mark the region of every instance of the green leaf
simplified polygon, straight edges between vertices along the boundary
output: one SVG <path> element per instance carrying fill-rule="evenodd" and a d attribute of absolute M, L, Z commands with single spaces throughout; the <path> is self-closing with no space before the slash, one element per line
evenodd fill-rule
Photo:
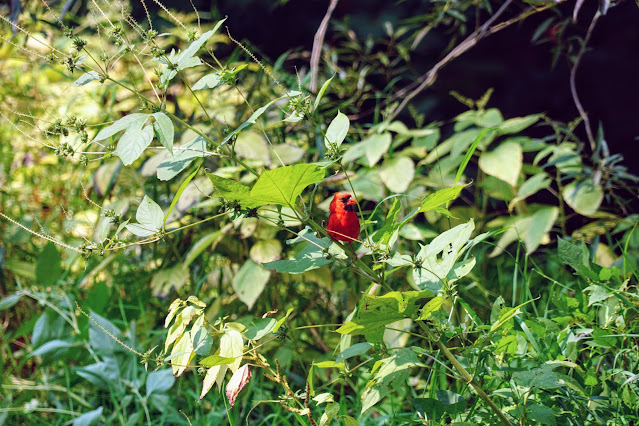
<path fill-rule="evenodd" d="M 242 357 L 244 350 L 243 339 L 241 335 L 238 331 L 231 329 L 227 329 L 220 339 L 220 356 L 234 358 L 234 362 L 230 363 L 228 368 L 234 373 L 239 368 L 242 361 Z"/>
<path fill-rule="evenodd" d="M 403 193 L 408 189 L 414 177 L 415 169 L 413 161 L 409 158 L 405 156 L 398 156 L 384 162 L 380 171 L 380 177 L 382 181 L 388 189 L 396 193 Z"/>
<path fill-rule="evenodd" d="M 159 392 L 159 393 L 168 391 L 172 387 L 175 382 L 175 378 L 172 373 L 172 369 L 168 368 L 152 372 L 147 375 L 145 384 L 146 390 L 146 397 L 148 397 L 154 392 Z"/>
<path fill-rule="evenodd" d="M 303 249 L 290 259 L 286 260 L 280 260 L 264 263 L 263 266 L 268 269 L 281 273 L 300 274 L 329 264 L 334 261 L 326 258 L 325 249 L 330 243 L 328 238 L 323 238 L 322 247 L 309 243 Z"/>
<path fill-rule="evenodd" d="M 153 128 L 157 137 L 159 142 L 173 155 L 174 127 L 172 121 L 165 113 L 159 112 L 152 114 L 156 121 L 153 124 Z"/>
<path fill-rule="evenodd" d="M 452 151 L 454 147 L 456 152 L 460 153 L 465 151 L 477 139 L 481 132 L 477 129 L 472 129 L 456 133 L 446 140 L 436 145 L 431 152 L 429 152 L 424 161 L 427 164 L 432 163 Z"/>
<path fill-rule="evenodd" d="M 103 406 L 101 406 L 96 409 L 85 413 L 79 416 L 73 420 L 73 426 L 92 426 L 98 424 L 103 411 Z"/>
<path fill-rule="evenodd" d="M 248 306 L 250 311 L 264 289 L 270 277 L 271 273 L 260 265 L 251 260 L 247 260 L 234 277 L 232 281 L 232 286 L 239 299 Z"/>
<path fill-rule="evenodd" d="M 77 79 L 77 80 L 72 83 L 72 86 L 83 86 L 93 81 L 98 80 L 102 77 L 100 75 L 98 72 L 94 71 L 89 71 L 84 74 Z"/>
<path fill-rule="evenodd" d="M 604 195 L 601 186 L 595 185 L 591 179 L 577 183 L 575 180 L 563 188 L 562 195 L 567 204 L 576 212 L 584 216 L 593 216 L 598 210 L 603 200 Z"/>
<path fill-rule="evenodd" d="M 398 221 L 398 217 L 401 206 L 401 204 L 397 198 L 396 198 L 385 219 L 384 226 L 375 233 L 372 238 L 374 242 L 384 245 L 389 245 L 396 231 L 402 226 L 402 222 Z"/>
<path fill-rule="evenodd" d="M 283 318 L 279 319 L 273 328 L 273 333 L 276 333 L 279 329 L 289 317 L 290 315 L 294 310 L 293 308 L 289 308 L 287 311 L 286 315 Z"/>
<path fill-rule="evenodd" d="M 212 89 L 216 87 L 221 83 L 222 79 L 222 74 L 218 71 L 213 73 L 206 75 L 199 80 L 193 85 L 192 90 Z"/>
<path fill-rule="evenodd" d="M 104 140 L 115 134 L 132 126 L 134 127 L 141 128 L 151 114 L 135 113 L 121 118 L 111 125 L 101 130 L 92 141 L 99 141 Z"/>
<path fill-rule="evenodd" d="M 182 334 L 173 347 L 171 353 L 170 362 L 172 366 L 173 375 L 178 378 L 188 367 L 195 354 L 192 342 L 191 332 L 187 332 Z"/>
<path fill-rule="evenodd" d="M 336 330 L 339 334 L 360 335 L 366 335 L 367 340 L 371 341 L 381 341 L 384 330 L 384 326 L 391 323 L 405 318 L 409 318 L 416 313 L 420 306 L 419 301 L 432 296 L 431 291 L 413 291 L 399 292 L 390 292 L 382 296 L 374 296 L 366 295 L 362 307 L 354 318 L 343 325 Z"/>
<path fill-rule="evenodd" d="M 193 61 L 193 57 L 215 32 L 219 29 L 222 24 L 226 19 L 226 17 L 216 23 L 215 27 L 211 30 L 204 33 L 196 40 L 192 42 L 190 46 L 178 56 L 177 61 L 175 62 L 178 66 L 178 70 L 180 70 L 194 66 L 198 65 L 202 62 L 197 57 L 197 61 Z"/>
<path fill-rule="evenodd" d="M 391 144 L 392 140 L 390 133 L 386 132 L 381 134 L 374 134 L 368 137 L 361 142 L 365 144 L 366 150 L 366 156 L 370 167 L 374 166 L 386 153 Z"/>
<path fill-rule="evenodd" d="M 235 357 L 225 357 L 218 355 L 211 355 L 201 360 L 199 363 L 207 367 L 212 367 L 220 365 L 227 365 L 235 362 Z"/>
<path fill-rule="evenodd" d="M 509 210 L 513 209 L 517 202 L 521 201 L 543 189 L 549 187 L 551 180 L 545 172 L 541 172 L 535 175 L 534 175 L 524 182 L 519 189 L 516 196 L 509 204 Z"/>
<path fill-rule="evenodd" d="M 431 315 L 439 310 L 443 304 L 444 300 L 441 296 L 437 296 L 429 301 L 423 308 L 417 320 L 425 320 L 431 316 Z"/>
<path fill-rule="evenodd" d="M 197 138 L 176 149 L 179 152 L 173 157 L 163 162 L 158 166 L 157 175 L 158 179 L 165 181 L 171 179 L 188 167 L 195 158 L 206 156 L 206 140 L 199 136 Z"/>
<path fill-rule="evenodd" d="M 376 404 L 387 394 L 395 391 L 397 388 L 405 386 L 405 382 L 408 377 L 408 370 L 418 365 L 419 361 L 415 353 L 409 349 L 399 349 L 393 355 L 378 362 L 375 366 L 379 365 L 374 377 L 370 380 L 361 396 L 363 413 Z"/>
<path fill-rule="evenodd" d="M 498 133 L 502 135 L 518 133 L 535 123 L 541 118 L 542 114 L 536 114 L 524 117 L 520 117 L 514 118 L 504 121 L 497 127 Z"/>
<path fill-rule="evenodd" d="M 423 290 L 428 290 L 435 294 L 441 290 L 444 281 L 456 265 L 456 261 L 463 252 L 464 248 L 474 229 L 474 222 L 471 220 L 467 223 L 459 225 L 439 235 L 428 246 L 423 246 L 417 256 L 417 258 L 420 264 L 415 266 L 412 274 L 414 282 L 418 289 Z"/>
<path fill-rule="evenodd" d="M 332 77 L 325 82 L 324 83 L 320 89 L 315 100 L 313 107 L 313 112 L 315 112 L 316 111 L 323 96 L 329 85 L 333 79 L 335 75 L 332 76 Z"/>
<path fill-rule="evenodd" d="M 143 128 L 136 128 L 137 124 L 144 124 L 141 120 L 127 128 L 124 134 L 120 137 L 114 154 L 120 158 L 125 166 L 130 165 L 141 156 L 144 151 L 151 143 L 153 139 L 153 126 L 148 125 Z"/>
<path fill-rule="evenodd" d="M 250 131 L 243 132 L 238 135 L 234 146 L 236 154 L 241 158 L 255 161 L 259 165 L 269 165 L 271 160 L 270 151 L 269 146 L 262 135 L 249 130 Z"/>
<path fill-rule="evenodd" d="M 355 344 L 340 353 L 336 358 L 335 363 L 339 363 L 356 356 L 362 355 L 369 351 L 374 345 L 368 342 L 363 342 L 361 343 Z"/>
<path fill-rule="evenodd" d="M 273 329 L 277 322 L 274 318 L 259 318 L 257 319 L 253 319 L 250 324 L 248 324 L 246 329 L 244 333 L 244 337 L 250 340 L 256 341 L 260 339 L 268 334 L 272 332 Z"/>
<path fill-rule="evenodd" d="M 426 212 L 434 209 L 443 205 L 448 205 L 451 201 L 455 200 L 463 188 L 469 185 L 461 185 L 450 188 L 446 188 L 435 192 L 429 195 L 424 198 L 418 212 Z"/>
<path fill-rule="evenodd" d="M 48 242 L 38 257 L 36 267 L 36 280 L 43 286 L 50 286 L 55 284 L 62 274 L 61 263 L 61 258 L 53 242 Z"/>
<path fill-rule="evenodd" d="M 535 212 L 531 217 L 523 239 L 526 247 L 527 254 L 531 254 L 537 249 L 545 235 L 551 230 L 559 214 L 559 209 L 556 207 L 544 207 Z"/>
<path fill-rule="evenodd" d="M 333 119 L 328 128 L 325 135 L 325 141 L 324 141 L 326 148 L 339 148 L 344 140 L 349 130 L 350 122 L 347 116 L 340 112 L 338 112 L 337 116 Z"/>
<path fill-rule="evenodd" d="M 185 179 L 180 186 L 171 203 L 163 219 L 164 226 L 168 217 L 171 212 L 174 208 L 185 189 L 190 182 L 195 176 L 199 170 L 199 167 Z"/>
<path fill-rule="evenodd" d="M 521 145 L 514 142 L 504 142 L 492 151 L 482 153 L 479 159 L 479 166 L 486 174 L 497 177 L 513 186 L 517 186 L 517 180 L 521 171 L 523 163 L 523 153 Z"/>
<path fill-rule="evenodd" d="M 250 188 L 235 181 L 235 180 L 223 178 L 219 176 L 205 172 L 213 184 L 214 186 L 216 195 L 225 198 L 227 201 L 232 202 L 236 201 L 243 206 L 241 207 L 250 208 L 258 207 L 264 204 L 254 202 L 250 197 Z"/>
<path fill-rule="evenodd" d="M 323 179 L 325 171 L 317 166 L 310 164 L 297 164 L 297 165 L 281 167 L 273 170 L 264 171 L 260 176 L 251 190 L 250 195 L 251 200 L 262 205 L 267 204 L 286 205 L 293 206 L 296 197 L 310 184 L 321 182 Z"/>
<path fill-rule="evenodd" d="M 468 163 L 472 157 L 476 149 L 488 131 L 493 129 L 489 128 L 481 131 L 473 141 L 470 147 L 467 151 L 462 162 L 459 167 L 455 179 L 455 186 L 462 177 Z"/>
<path fill-rule="evenodd" d="M 160 206 L 147 196 L 145 195 L 136 212 L 136 219 L 139 223 L 126 225 L 126 229 L 139 237 L 147 237 L 155 234 L 162 229 L 164 214 Z"/>
<path fill-rule="evenodd" d="M 18 302 L 21 298 L 23 294 L 21 293 L 17 293 L 4 297 L 4 298 L 0 300 L 0 311 L 8 309 L 18 303 Z"/>

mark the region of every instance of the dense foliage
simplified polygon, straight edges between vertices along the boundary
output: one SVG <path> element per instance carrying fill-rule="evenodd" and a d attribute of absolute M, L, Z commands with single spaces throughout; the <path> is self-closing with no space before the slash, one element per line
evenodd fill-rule
<path fill-rule="evenodd" d="M 479 100 L 452 93 L 468 110 L 444 122 L 429 122 L 410 102 L 417 90 L 426 90 L 445 66 L 489 34 L 534 14 L 555 13 L 538 29 L 537 40 L 553 25 L 569 25 L 550 2 L 528 2 L 520 15 L 503 17 L 511 1 L 498 5 L 487 2 L 429 3 L 429 11 L 374 41 L 360 41 L 340 23 L 334 45 L 318 50 L 322 62 L 289 74 L 283 56 L 271 67 L 225 31 L 225 21 L 209 22 L 199 14 L 162 10 L 164 32 L 154 29 L 152 17 L 136 23 L 126 4 L 93 1 L 62 19 L 62 10 L 26 2 L 23 15 L 2 17 L 0 116 L 0 313 L 2 317 L 0 423 L 15 424 L 336 424 L 632 424 L 638 421 L 638 299 L 639 235 L 635 211 L 638 180 L 608 148 L 604 127 L 592 128 L 585 112 L 570 123 L 561 123 L 537 110 L 523 117 L 507 117 L 490 104 L 491 88 Z M 352 193 L 363 229 L 353 244 L 331 240 L 324 227 L 333 193 Z M 409 71 L 411 50 L 434 27 L 449 33 L 451 42 L 438 64 L 415 83 L 396 89 Z M 578 65 L 590 33 L 575 43 L 554 32 L 554 47 Z M 592 25 L 614 6 L 603 0 Z M 374 113 L 360 116 L 357 112 L 375 98 Z M 575 136 L 579 125 L 588 129 L 586 142 Z M 485 22 L 472 30 L 470 15 Z M 405 109 L 411 119 L 397 119 Z"/>

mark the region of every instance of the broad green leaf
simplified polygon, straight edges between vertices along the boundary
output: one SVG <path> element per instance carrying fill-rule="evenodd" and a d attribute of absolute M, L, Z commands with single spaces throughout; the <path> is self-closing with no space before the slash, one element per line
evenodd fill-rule
<path fill-rule="evenodd" d="M 212 89 L 218 86 L 221 82 L 222 78 L 222 74 L 218 71 L 213 73 L 206 75 L 199 80 L 193 85 L 192 90 Z"/>
<path fill-rule="evenodd" d="M 271 272 L 251 260 L 247 260 L 234 277 L 232 281 L 232 286 L 239 299 L 248 306 L 248 309 L 251 310 L 253 306 L 263 291 L 270 277 Z"/>
<path fill-rule="evenodd" d="M 125 166 L 130 165 L 141 156 L 144 151 L 151 143 L 153 139 L 153 125 L 148 125 L 143 128 L 138 128 L 136 125 L 144 122 L 140 121 L 129 127 L 126 130 L 119 140 L 114 154 L 117 155 Z"/>
<path fill-rule="evenodd" d="M 446 204 L 446 208 L 448 203 L 456 199 L 460 192 L 464 188 L 469 185 L 460 185 L 455 187 L 447 188 L 443 189 L 430 194 L 424 198 L 418 212 L 425 212 L 429 211 Z"/>
<path fill-rule="evenodd" d="M 148 397 L 154 392 L 166 392 L 172 387 L 175 382 L 175 378 L 172 373 L 172 369 L 167 368 L 149 373 L 146 378 L 146 382 L 145 386 L 146 390 L 146 396 Z"/>
<path fill-rule="evenodd" d="M 482 111 L 477 115 L 475 123 L 480 127 L 489 128 L 494 127 L 500 125 L 503 121 L 503 117 L 501 113 L 497 108 L 491 108 L 486 110 Z"/>
<path fill-rule="evenodd" d="M 161 297 L 166 297 L 174 290 L 179 291 L 187 282 L 189 278 L 189 271 L 183 264 L 179 263 L 165 269 L 156 272 L 151 280 L 150 287 L 154 296 Z"/>
<path fill-rule="evenodd" d="M 285 143 L 274 145 L 270 151 L 270 157 L 271 163 L 287 165 L 294 163 L 300 160 L 306 154 L 306 150 L 300 147 L 291 144 Z"/>
<path fill-rule="evenodd" d="M 415 171 L 414 163 L 410 158 L 403 156 L 399 156 L 384 162 L 380 171 L 380 177 L 382 181 L 388 189 L 396 193 L 404 193 L 409 187 L 414 177 Z"/>
<path fill-rule="evenodd" d="M 361 308 L 355 317 L 337 329 L 336 331 L 341 334 L 358 335 L 366 335 L 367 341 L 380 342 L 382 339 L 385 325 L 392 323 L 405 318 L 409 318 L 416 313 L 420 306 L 419 302 L 426 298 L 432 297 L 432 292 L 428 291 L 407 291 L 405 292 L 390 292 L 382 296 L 374 296 L 366 295 L 365 300 Z"/>
<path fill-rule="evenodd" d="M 203 382 L 200 400 L 208 393 L 211 388 L 216 382 L 220 384 L 223 379 L 228 367 L 226 364 L 219 364 L 213 366 L 208 369 Z"/>
<path fill-rule="evenodd" d="M 251 201 L 263 204 L 272 204 L 293 206 L 295 202 L 295 198 L 310 184 L 321 182 L 323 180 L 325 171 L 315 165 L 309 164 L 298 164 L 296 165 L 282 167 L 272 170 L 267 170 L 262 173 L 251 190 L 250 195 Z"/>
<path fill-rule="evenodd" d="M 2 299 L 0 299 L 0 311 L 8 309 L 17 304 L 23 295 L 22 293 L 16 293 L 5 297 Z"/>
<path fill-rule="evenodd" d="M 498 178 L 508 183 L 512 186 L 516 186 L 517 182 L 523 163 L 523 153 L 521 145 L 514 142 L 506 142 L 501 144 L 492 151 L 482 153 L 479 159 L 479 167 L 487 174 Z"/>
<path fill-rule="evenodd" d="M 444 281 L 449 275 L 451 271 L 456 265 L 456 261 L 463 252 L 464 248 L 474 229 L 474 222 L 471 220 L 467 223 L 459 225 L 439 235 L 428 246 L 423 246 L 417 256 L 417 258 L 420 264 L 415 266 L 412 274 L 415 285 L 420 290 L 428 290 L 435 294 L 441 290 Z"/>
<path fill-rule="evenodd" d="M 333 420 L 337 417 L 338 413 L 339 413 L 340 407 L 339 403 L 333 402 L 327 404 L 325 411 L 320 418 L 319 426 L 325 426 L 331 424 Z"/>
<path fill-rule="evenodd" d="M 100 74 L 95 71 L 89 71 L 81 76 L 75 81 L 72 84 L 72 86 L 83 86 L 93 81 L 98 80 L 101 78 Z"/>
<path fill-rule="evenodd" d="M 269 165 L 271 159 L 270 150 L 263 136 L 255 132 L 249 130 L 249 131 L 242 132 L 238 135 L 234 146 L 236 154 L 241 158 L 253 160 L 260 165 Z"/>
<path fill-rule="evenodd" d="M 199 136 L 197 138 L 179 147 L 173 149 L 178 152 L 176 153 L 173 158 L 170 158 L 159 165 L 157 172 L 158 179 L 165 181 L 171 179 L 188 167 L 195 158 L 206 156 L 206 140 Z"/>
<path fill-rule="evenodd" d="M 45 287 L 55 284 L 62 274 L 61 263 L 61 259 L 54 243 L 48 242 L 38 257 L 35 270 L 37 280 L 39 284 Z"/>
<path fill-rule="evenodd" d="M 332 77 L 325 82 L 324 83 L 320 89 L 315 100 L 313 107 L 313 112 L 315 112 L 316 111 L 323 96 L 329 85 L 333 79 L 335 75 L 332 76 Z"/>
<path fill-rule="evenodd" d="M 173 376 L 178 377 L 186 370 L 195 354 L 193 347 L 191 334 L 190 332 L 186 332 L 179 338 L 173 347 L 170 360 L 172 366 Z"/>
<path fill-rule="evenodd" d="M 163 219 L 164 226 L 168 217 L 171 212 L 174 208 L 185 189 L 190 182 L 195 176 L 200 169 L 197 169 L 192 173 L 183 181 L 175 195 Z"/>
<path fill-rule="evenodd" d="M 275 239 L 269 239 L 265 240 L 261 240 L 254 244 L 251 248 L 249 252 L 249 257 L 258 264 L 262 264 L 270 262 L 275 261 L 281 257 L 282 246 L 279 240 Z"/>
<path fill-rule="evenodd" d="M 213 343 L 213 338 L 210 333 L 206 324 L 205 323 L 205 317 L 201 314 L 194 323 L 191 329 L 192 340 L 194 351 L 197 355 L 204 356 L 208 355 L 210 353 Z"/>
<path fill-rule="evenodd" d="M 263 203 L 256 203 L 250 196 L 250 188 L 234 180 L 223 178 L 214 174 L 206 173 L 213 184 L 215 189 L 215 193 L 217 196 L 225 198 L 227 201 L 232 202 L 237 201 L 243 208 L 252 208 L 261 206 Z"/>
<path fill-rule="evenodd" d="M 408 377 L 408 370 L 418 365 L 419 361 L 415 353 L 409 349 L 400 349 L 391 356 L 378 362 L 379 366 L 375 373 L 375 376 L 370 380 L 361 396 L 363 413 L 376 404 L 387 394 L 395 391 L 397 388 L 405 386 L 405 382 Z"/>
<path fill-rule="evenodd" d="M 244 348 L 242 335 L 237 330 L 229 329 L 224 333 L 220 339 L 220 356 L 225 357 L 234 358 L 234 362 L 230 363 L 227 367 L 234 373 L 239 368 L 242 361 L 243 348 Z"/>
<path fill-rule="evenodd" d="M 604 195 L 602 189 L 599 185 L 595 185 L 592 180 L 586 180 L 588 181 L 578 182 L 574 181 L 567 185 L 563 188 L 562 195 L 567 204 L 576 212 L 584 216 L 593 216 L 598 210 L 603 200 Z"/>
<path fill-rule="evenodd" d="M 533 214 L 523 237 L 527 254 L 533 253 L 541 243 L 544 237 L 552 228 L 559 214 L 559 209 L 556 207 L 546 207 L 540 209 Z"/>
<path fill-rule="evenodd" d="M 364 354 L 374 347 L 374 345 L 368 342 L 364 342 L 355 344 L 340 353 L 336 358 L 335 362 L 338 363 L 342 362 L 350 358 Z"/>
<path fill-rule="evenodd" d="M 103 406 L 101 406 L 96 409 L 85 413 L 79 416 L 74 419 L 72 425 L 75 426 L 92 426 L 98 424 L 102 415 L 103 410 Z"/>
<path fill-rule="evenodd" d="M 582 241 L 580 245 L 573 244 L 561 238 L 558 238 L 558 251 L 559 261 L 563 264 L 570 265 L 578 274 L 587 279 L 596 280 L 599 276 L 593 271 L 590 259 L 590 254 L 588 249 Z"/>
<path fill-rule="evenodd" d="M 322 246 L 322 247 L 309 243 L 303 249 L 290 259 L 286 260 L 280 260 L 264 263 L 263 266 L 268 269 L 281 273 L 300 274 L 329 264 L 334 261 L 327 258 L 323 248 L 331 244 L 326 237 Z"/>
<path fill-rule="evenodd" d="M 369 167 L 375 166 L 388 150 L 392 141 L 390 133 L 386 132 L 381 134 L 374 134 L 368 137 L 361 142 L 365 143 L 366 151 L 366 155 L 368 162 Z"/>
<path fill-rule="evenodd" d="M 165 114 L 161 112 L 156 113 L 152 114 L 156 121 L 153 124 L 154 130 L 159 142 L 173 155 L 174 130 L 174 126 L 170 118 Z"/>
<path fill-rule="evenodd" d="M 224 18 L 216 23 L 215 27 L 211 30 L 204 33 L 196 40 L 191 43 L 191 45 L 178 56 L 176 64 L 178 65 L 178 70 L 184 69 L 194 65 L 190 61 L 193 57 L 215 32 L 219 29 L 222 24 L 227 18 Z"/>
<path fill-rule="evenodd" d="M 252 320 L 251 323 L 246 326 L 247 328 L 243 334 L 245 338 L 255 341 L 260 339 L 268 334 L 272 332 L 273 329 L 277 322 L 274 318 L 258 318 Z"/>
<path fill-rule="evenodd" d="M 220 365 L 227 365 L 232 363 L 237 360 L 233 357 L 225 357 L 218 355 L 212 355 L 200 360 L 200 364 L 208 367 L 212 367 Z"/>
<path fill-rule="evenodd" d="M 114 339 L 121 339 L 121 332 L 115 325 L 105 318 L 90 310 L 90 316 L 91 320 L 89 324 L 89 339 L 92 349 L 101 353 L 112 353 L 123 348 Z"/>
<path fill-rule="evenodd" d="M 524 117 L 520 117 L 509 119 L 503 122 L 497 127 L 499 134 L 511 134 L 518 133 L 535 123 L 541 118 L 541 114 L 536 114 Z"/>
<path fill-rule="evenodd" d="M 147 237 L 153 235 L 162 229 L 164 214 L 160 206 L 147 196 L 145 195 L 137 210 L 136 215 L 137 224 L 130 224 L 126 226 L 129 231 L 140 237 Z"/>
<path fill-rule="evenodd" d="M 466 150 L 480 134 L 480 130 L 476 129 L 472 129 L 456 133 L 443 142 L 435 146 L 431 152 L 427 156 L 424 161 L 427 165 L 449 153 L 456 147 L 456 152 L 460 153 Z"/>
<path fill-rule="evenodd" d="M 398 217 L 401 206 L 401 204 L 396 197 L 392 206 L 387 214 L 384 224 L 384 226 L 375 233 L 372 238 L 374 242 L 384 245 L 389 245 L 395 233 L 402 226 L 402 222 L 400 222 Z"/>
<path fill-rule="evenodd" d="M 328 128 L 325 135 L 325 146 L 330 149 L 332 147 L 339 148 L 346 136 L 349 130 L 350 122 L 346 115 L 340 112 L 338 112 L 337 116 L 333 119 Z"/>
<path fill-rule="evenodd" d="M 114 123 L 107 127 L 102 129 L 96 136 L 93 140 L 98 141 L 104 140 L 115 134 L 132 126 L 134 127 L 141 128 L 151 114 L 137 113 L 133 113 L 135 114 L 130 114 L 121 118 Z"/>
<path fill-rule="evenodd" d="M 509 210 L 512 210 L 517 202 L 521 201 L 543 189 L 547 188 L 550 184 L 551 180 L 545 172 L 541 172 L 535 175 L 534 175 L 524 182 L 519 189 L 516 196 L 509 204 Z"/>
<path fill-rule="evenodd" d="M 423 308 L 417 320 L 425 320 L 440 309 L 444 302 L 444 298 L 437 296 L 429 301 Z"/>
<path fill-rule="evenodd" d="M 347 149 L 342 158 L 343 163 L 349 163 L 354 161 L 366 155 L 367 145 L 366 141 L 362 141 L 351 145 L 349 145 Z"/>

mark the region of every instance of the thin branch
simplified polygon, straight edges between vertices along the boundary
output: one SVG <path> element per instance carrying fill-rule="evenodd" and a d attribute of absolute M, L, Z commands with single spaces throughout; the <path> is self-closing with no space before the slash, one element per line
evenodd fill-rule
<path fill-rule="evenodd" d="M 311 79 L 309 89 L 312 93 L 317 89 L 317 77 L 322 47 L 329 21 L 336 6 L 339 0 L 331 0 L 328 9 L 314 37 L 310 66 Z"/>
<path fill-rule="evenodd" d="M 437 72 L 451 61 L 462 54 L 477 43 L 478 39 L 471 45 L 466 45 L 468 38 L 459 45 L 448 55 L 440 61 L 430 70 L 405 87 L 399 90 L 389 98 L 383 100 L 376 108 L 383 107 L 396 100 L 411 94 L 411 91 L 420 92 L 434 83 Z M 485 24 L 491 24 L 488 21 L 480 28 L 471 35 L 469 39 L 480 33 L 482 38 L 493 34 L 527 18 L 532 15 L 542 12 L 566 1 L 567 0 L 559 0 L 555 3 L 552 3 L 542 7 L 532 7 L 523 12 L 519 15 L 509 20 L 500 23 L 490 28 Z M 357 120 L 370 114 L 376 109 L 375 108 L 356 114 L 349 115 L 348 118 L 352 120 Z M 391 117 L 391 119 L 395 118 L 401 110 L 397 108 Z M 405 108 L 407 103 L 400 107 Z M 450 55 L 455 51 L 456 55 Z M 463 45 L 465 48 L 460 50 Z M 491 19 L 493 19 L 498 12 Z M 505 3 L 502 8 L 506 5 Z"/>
<path fill-rule="evenodd" d="M 507 0 L 485 23 L 450 52 L 428 72 L 421 77 L 421 84 L 407 95 L 400 104 L 389 116 L 388 121 L 392 121 L 409 103 L 412 99 L 425 89 L 433 84 L 440 69 L 453 60 L 473 47 L 486 35 L 491 26 L 511 4 L 513 0 Z"/>
<path fill-rule="evenodd" d="M 589 119 L 579 99 L 576 87 L 576 73 L 582 58 L 587 48 L 587 45 L 590 39 L 595 26 L 598 20 L 601 15 L 599 11 L 597 10 L 590 24 L 585 37 L 581 45 L 581 47 L 575 59 L 575 61 L 570 73 L 570 87 L 573 100 L 581 118 L 582 118 L 585 128 L 587 136 L 592 152 L 594 152 L 596 148 L 596 143 L 591 128 Z"/>

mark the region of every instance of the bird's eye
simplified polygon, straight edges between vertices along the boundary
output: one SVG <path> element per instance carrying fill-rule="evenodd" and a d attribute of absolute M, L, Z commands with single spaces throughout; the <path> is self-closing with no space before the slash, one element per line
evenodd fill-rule
<path fill-rule="evenodd" d="M 344 196 L 343 198 L 342 196 L 342 201 L 346 202 L 347 201 L 349 200 L 350 196 Z"/>

